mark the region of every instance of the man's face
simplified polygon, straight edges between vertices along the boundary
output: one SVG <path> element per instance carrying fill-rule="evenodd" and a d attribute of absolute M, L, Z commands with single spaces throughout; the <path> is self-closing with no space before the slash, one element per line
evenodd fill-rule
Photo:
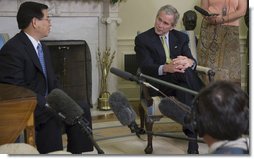
<path fill-rule="evenodd" d="M 154 28 L 155 26 L 155 31 L 158 35 L 162 36 L 160 35 L 164 35 L 168 32 L 174 28 L 174 16 L 172 15 L 168 15 L 163 11 L 161 12 L 160 12 L 158 16 L 156 18 Z"/>
<path fill-rule="evenodd" d="M 43 18 L 39 19 L 37 19 L 37 26 L 36 30 L 39 37 L 42 38 L 47 37 L 50 31 L 51 25 L 51 20 L 49 19 L 48 10 L 46 9 L 41 11 L 43 12 L 44 15 Z"/>

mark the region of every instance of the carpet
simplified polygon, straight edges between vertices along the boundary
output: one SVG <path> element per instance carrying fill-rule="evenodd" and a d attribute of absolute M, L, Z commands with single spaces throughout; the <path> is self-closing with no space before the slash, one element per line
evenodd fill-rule
<path fill-rule="evenodd" d="M 94 137 L 96 141 L 99 146 L 106 154 L 111 155 L 145 155 L 144 150 L 147 144 L 147 136 L 142 134 L 140 139 L 135 134 L 131 133 L 129 128 L 126 126 L 122 126 L 119 121 L 108 121 L 106 122 L 93 123 L 93 131 Z M 188 142 L 183 140 L 176 139 L 165 137 L 153 136 L 153 155 L 186 155 Z M 160 121 L 155 123 L 153 131 L 157 133 L 167 133 L 167 134 L 181 137 L 185 137 L 181 130 L 182 130 L 181 125 L 178 124 L 166 118 Z M 199 150 L 200 154 L 207 154 L 208 150 L 207 144 L 199 143 Z M 97 154 L 96 148 L 93 152 L 89 152 L 84 154 Z"/>

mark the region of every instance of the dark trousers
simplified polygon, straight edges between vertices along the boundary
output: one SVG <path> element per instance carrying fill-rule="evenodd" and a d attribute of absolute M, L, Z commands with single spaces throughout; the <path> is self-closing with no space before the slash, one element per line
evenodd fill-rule
<path fill-rule="evenodd" d="M 63 131 L 64 129 L 67 135 L 67 151 L 72 153 L 75 154 L 79 154 L 83 152 L 92 151 L 93 151 L 93 146 L 91 141 L 86 133 L 82 132 L 81 128 L 77 125 L 72 126 L 64 125 L 62 121 L 55 117 L 49 119 L 46 123 L 39 124 L 36 128 L 36 144 L 38 151 L 42 154 L 60 150 L 64 150 L 63 149 L 62 137 Z"/>
<path fill-rule="evenodd" d="M 164 75 L 165 76 L 160 76 L 159 79 L 163 80 L 170 83 L 198 92 L 204 87 L 204 83 L 202 81 L 198 76 L 196 72 L 195 72 L 189 68 L 184 72 L 186 73 L 176 73 Z M 178 90 L 174 88 L 170 88 L 166 86 L 154 83 L 153 85 L 157 87 L 157 88 L 168 96 L 174 96 L 181 102 L 191 107 L 192 107 L 192 103 L 195 96 L 195 95 L 189 93 L 181 90 Z M 191 138 L 197 138 L 197 134 L 193 130 L 189 128 L 183 127 L 183 131 L 185 135 Z M 188 152 L 192 152 L 197 150 L 198 146 L 197 142 L 193 141 L 190 141 L 188 145 Z M 157 95 L 161 96 L 161 94 L 150 89 L 149 95 L 153 96 Z"/>
<path fill-rule="evenodd" d="M 174 73 L 172 74 L 170 73 L 166 75 L 160 76 L 158 77 L 159 79 L 170 83 L 179 86 L 195 91 L 199 92 L 204 86 L 203 82 L 202 81 L 198 76 L 196 72 L 195 72 L 189 68 L 187 69 L 186 69 L 185 73 Z M 187 92 L 173 88 L 174 87 L 171 88 L 164 85 L 161 85 L 157 83 L 152 83 L 152 84 L 165 94 L 168 96 L 174 96 L 181 102 L 189 106 L 193 105 L 192 104 L 192 102 L 195 96 Z M 161 94 L 149 88 L 149 94 L 152 96 L 158 96 L 156 95 L 162 96 Z"/>

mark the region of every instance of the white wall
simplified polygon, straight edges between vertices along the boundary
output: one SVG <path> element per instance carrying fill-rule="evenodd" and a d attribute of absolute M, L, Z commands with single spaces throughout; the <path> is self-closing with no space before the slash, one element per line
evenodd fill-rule
<path fill-rule="evenodd" d="M 178 24 L 176 28 L 181 30 L 182 28 L 183 30 L 182 19 L 181 21 L 183 13 L 189 10 L 194 10 L 193 6 L 198 5 L 200 5 L 200 0 L 122 0 L 124 1 L 120 3 L 119 10 L 119 16 L 122 20 L 122 22 L 118 29 L 118 38 L 121 39 L 132 39 L 136 36 L 137 30 L 145 31 L 153 26 L 156 14 L 159 8 L 164 5 L 169 4 L 173 5 L 177 9 L 181 16 L 180 17 Z M 244 23 L 244 21 L 242 21 L 242 25 L 240 27 L 240 37 L 245 39 L 246 35 L 246 27 Z M 200 23 L 201 17 L 199 13 L 197 13 L 198 15 L 198 21 L 197 26 L 195 30 L 196 33 L 199 33 Z"/>
<path fill-rule="evenodd" d="M 100 74 L 96 57 L 98 48 L 102 51 L 104 51 L 107 43 L 109 43 L 110 48 L 115 51 L 117 43 L 117 36 L 115 35 L 116 29 L 110 26 L 115 23 L 114 19 L 112 18 L 109 25 L 102 21 L 102 19 L 109 19 L 113 16 L 117 15 L 117 11 L 118 7 L 109 6 L 111 0 L 64 0 L 31 0 L 47 4 L 49 7 L 49 13 L 51 16 L 52 22 L 51 20 L 52 26 L 49 36 L 44 40 L 85 40 L 89 47 L 91 52 L 92 74 L 92 103 L 96 105 L 100 90 Z M 16 16 L 19 5 L 25 0 L 0 0 L 0 33 L 8 33 L 12 37 L 19 31 L 17 27 Z M 114 90 L 115 88 L 116 79 L 113 76 L 110 80 L 112 81 L 110 89 Z M 110 35 L 110 38 L 107 38 L 107 35 Z M 108 27 L 112 30 L 107 30 Z"/>

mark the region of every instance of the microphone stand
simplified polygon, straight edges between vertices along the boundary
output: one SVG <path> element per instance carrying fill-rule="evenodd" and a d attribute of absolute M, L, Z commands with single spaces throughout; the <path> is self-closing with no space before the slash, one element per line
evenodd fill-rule
<path fill-rule="evenodd" d="M 88 121 L 87 121 L 81 117 L 82 118 L 78 118 L 77 121 L 78 124 L 83 132 L 88 135 L 89 138 L 96 149 L 99 155 L 100 154 L 104 154 L 104 152 L 99 146 L 94 139 L 92 135 L 92 131 L 88 126 Z"/>
<path fill-rule="evenodd" d="M 145 85 L 145 86 L 153 89 L 163 95 L 164 97 L 172 99 L 169 97 L 164 93 L 157 88 L 150 84 L 151 83 L 146 82 L 142 79 L 137 78 L 133 75 L 131 73 L 122 71 L 116 68 L 112 68 L 110 69 L 111 73 L 112 73 L 124 79 L 137 82 L 137 84 L 141 84 Z M 143 74 L 142 73 L 138 71 L 138 76 L 153 82 L 164 85 L 171 88 L 181 90 L 185 92 L 189 93 L 196 96 L 199 93 L 197 92 L 183 87 L 170 83 L 166 82 L 162 80 L 160 80 L 156 78 Z M 144 133 L 144 131 L 138 131 L 140 130 L 136 127 L 132 125 L 130 125 L 131 130 L 132 132 L 136 132 L 136 134 L 139 138 L 139 134 Z M 150 134 L 156 136 L 156 135 L 158 136 L 160 135 L 165 137 L 167 136 L 165 134 L 158 134 L 151 132 L 147 132 L 147 134 Z M 191 140 L 197 141 L 198 140 L 194 138 L 190 139 Z M 178 138 L 174 136 L 169 136 L 171 137 L 174 138 Z M 168 134 L 167 137 L 169 137 Z"/>
<path fill-rule="evenodd" d="M 164 81 L 150 76 L 140 73 L 138 73 L 139 76 L 144 78 L 150 81 L 157 82 L 155 83 L 161 84 L 165 86 L 170 87 L 174 89 L 177 89 L 191 94 L 196 96 L 198 93 L 198 92 L 182 87 L 171 83 L 167 82 Z"/>
<path fill-rule="evenodd" d="M 169 97 L 167 95 L 154 86 L 147 82 L 143 82 L 141 83 L 147 87 L 151 88 L 163 95 L 165 97 Z"/>
<path fill-rule="evenodd" d="M 189 141 L 196 141 L 202 143 L 206 143 L 202 140 L 198 140 L 197 138 L 189 138 L 191 137 L 186 138 L 172 135 L 159 133 L 155 133 L 151 131 L 147 131 L 146 133 L 150 135 L 164 137 L 177 139 Z"/>
<path fill-rule="evenodd" d="M 194 95 L 196 95 L 199 93 L 186 88 L 178 86 L 174 84 L 168 83 L 161 80 L 159 80 L 155 78 L 145 75 L 141 73 L 140 72 L 140 77 L 145 77 L 143 78 L 149 79 L 156 82 L 160 84 L 160 83 L 165 85 L 168 86 L 172 87 L 176 89 L 182 90 L 186 92 L 190 93 Z M 179 137 L 167 134 L 157 133 L 155 133 L 151 131 L 146 131 L 145 133 L 149 135 L 156 136 L 171 138 L 185 140 L 189 141 L 193 141 L 203 143 L 205 142 L 203 140 L 199 140 L 196 138 L 189 138 L 189 137 L 187 138 Z M 169 97 L 164 93 L 157 88 L 151 84 L 147 82 L 144 82 L 143 80 L 139 80 L 141 81 L 139 82 L 147 87 L 151 88 L 163 95 L 164 97 L 169 98 L 175 102 L 178 102 Z"/>
<path fill-rule="evenodd" d="M 82 132 L 88 135 L 89 138 L 96 149 L 99 155 L 100 154 L 104 154 L 104 152 L 95 141 L 92 135 L 92 131 L 88 125 L 89 125 L 89 123 L 86 119 L 81 116 L 80 117 L 76 117 L 76 119 L 71 122 L 73 123 L 67 123 L 73 125 L 78 124 L 80 127 Z M 56 115 L 57 117 L 61 119 L 66 123 L 66 118 L 67 120 L 66 116 L 65 116 L 60 112 L 58 112 L 51 107 L 50 106 L 47 102 L 45 105 L 47 109 L 48 110 L 52 113 Z"/>
<path fill-rule="evenodd" d="M 135 121 L 134 121 L 129 125 L 127 126 L 131 129 L 131 133 L 136 133 L 136 135 L 139 139 L 141 134 L 145 134 L 146 133 L 144 129 L 143 128 L 139 128 Z"/>

